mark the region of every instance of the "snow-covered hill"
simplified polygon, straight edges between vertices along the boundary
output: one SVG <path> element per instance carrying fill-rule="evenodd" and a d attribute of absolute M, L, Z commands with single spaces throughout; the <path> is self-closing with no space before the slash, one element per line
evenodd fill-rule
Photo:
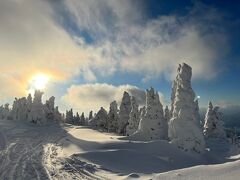
<path fill-rule="evenodd" d="M 53 125 L 38 127 L 30 124 L 26 124 L 12 121 L 0 120 L 0 179 L 123 179 L 127 178 L 154 179 L 238 179 L 240 176 L 240 161 L 238 161 L 238 156 L 230 156 L 229 152 L 237 154 L 234 148 L 220 147 L 225 145 L 218 144 L 218 148 L 214 148 L 214 152 L 207 152 L 203 155 L 199 155 L 186 153 L 178 149 L 174 146 L 163 140 L 148 142 L 132 142 L 128 140 L 120 140 L 118 136 L 97 131 L 86 127 L 67 125 Z M 216 142 L 211 142 L 212 146 L 216 146 Z"/>

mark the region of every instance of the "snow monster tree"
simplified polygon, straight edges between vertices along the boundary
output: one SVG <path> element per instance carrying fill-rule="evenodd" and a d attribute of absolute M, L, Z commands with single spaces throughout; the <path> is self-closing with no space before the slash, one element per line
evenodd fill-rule
<path fill-rule="evenodd" d="M 185 151 L 194 151 L 200 153 L 205 150 L 205 143 L 203 134 L 200 127 L 200 124 L 196 123 L 197 121 L 196 113 L 195 94 L 191 86 L 192 68 L 184 63 L 179 65 L 176 78 L 173 83 L 172 96 L 172 116 L 169 122 L 169 127 L 168 132 L 171 143 L 176 145 L 179 148 Z"/>
<path fill-rule="evenodd" d="M 224 129 L 223 122 L 221 119 L 221 113 L 219 111 L 219 107 L 217 106 L 213 107 L 212 103 L 210 101 L 208 107 L 207 112 L 205 118 L 204 131 L 204 135 L 208 138 L 216 138 L 225 139 L 226 137 L 226 133 Z"/>

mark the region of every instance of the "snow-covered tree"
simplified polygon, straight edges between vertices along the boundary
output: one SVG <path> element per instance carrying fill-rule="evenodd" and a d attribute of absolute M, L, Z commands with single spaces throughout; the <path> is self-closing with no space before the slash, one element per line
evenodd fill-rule
<path fill-rule="evenodd" d="M 110 132 L 117 132 L 118 128 L 119 115 L 118 114 L 118 106 L 116 101 L 114 101 L 110 103 L 110 106 L 108 115 L 108 119 L 107 124 L 109 133 Z"/>
<path fill-rule="evenodd" d="M 29 113 L 30 113 L 28 109 L 27 103 L 27 99 L 25 97 L 21 97 L 23 98 L 18 99 L 18 106 L 17 117 L 19 117 L 15 120 L 23 121 L 27 121 L 29 117 Z"/>
<path fill-rule="evenodd" d="M 173 115 L 174 105 L 175 98 L 176 94 L 177 86 L 177 80 L 175 79 L 172 84 L 171 100 L 171 104 L 170 115 L 170 119 L 171 119 Z"/>
<path fill-rule="evenodd" d="M 48 99 L 50 100 L 47 100 L 44 106 L 45 106 L 45 113 L 47 122 L 53 122 L 55 119 L 55 104 L 54 100 L 55 102 L 55 97 L 53 96 Z"/>
<path fill-rule="evenodd" d="M 75 116 L 73 118 L 73 124 L 76 125 L 80 125 L 80 120 L 81 122 L 80 117 L 78 111 Z"/>
<path fill-rule="evenodd" d="M 140 108 L 139 115 L 139 120 L 143 119 L 143 118 L 145 115 L 146 111 L 146 107 L 144 106 Z"/>
<path fill-rule="evenodd" d="M 168 130 L 170 139 L 172 144 L 174 144 L 181 149 L 188 151 L 203 152 L 205 148 L 205 143 L 202 131 L 201 132 L 200 126 L 196 122 L 196 118 L 195 116 L 196 112 L 194 98 L 195 100 L 195 94 L 191 86 L 192 69 L 188 64 L 182 63 L 184 64 L 179 65 L 177 75 L 173 85 L 172 102 L 172 117 L 169 122 L 169 128 Z"/>
<path fill-rule="evenodd" d="M 33 101 L 30 113 L 29 112 L 28 120 L 31 122 L 35 123 L 39 125 L 43 125 L 46 124 L 46 118 L 44 110 L 44 107 L 42 103 L 42 98 L 43 92 L 42 92 L 38 90 L 35 91 L 35 92 Z"/>
<path fill-rule="evenodd" d="M 33 99 L 32 101 L 32 96 L 29 92 L 27 99 L 27 118 L 29 121 L 29 115 L 32 107 Z"/>
<path fill-rule="evenodd" d="M 84 112 L 81 114 L 80 121 L 80 125 L 84 126 L 86 123 L 85 119 Z"/>
<path fill-rule="evenodd" d="M 13 103 L 12 110 L 10 114 L 11 114 L 11 118 L 14 120 L 17 120 L 18 119 L 17 114 L 18 116 L 18 100 L 16 97 Z"/>
<path fill-rule="evenodd" d="M 205 117 L 204 131 L 204 135 L 208 138 L 226 138 L 226 133 L 224 129 L 223 122 L 221 119 L 221 113 L 219 111 L 219 107 L 217 106 L 213 107 L 212 103 L 210 101 L 208 107 Z"/>
<path fill-rule="evenodd" d="M 146 141 L 152 140 L 163 139 L 167 139 L 167 122 L 164 117 L 162 104 L 160 102 L 159 97 L 159 93 L 155 92 L 153 88 L 149 88 L 151 89 L 146 91 L 146 105 L 145 112 L 141 117 L 139 125 L 137 132 L 132 135 L 132 138 L 138 140 L 148 140 Z"/>
<path fill-rule="evenodd" d="M 121 134 L 125 135 L 126 133 L 126 127 L 128 124 L 128 123 L 130 116 L 129 117 L 131 110 L 131 102 L 129 94 L 125 91 L 123 95 L 122 101 L 120 107 L 119 114 L 118 129 L 118 133 Z"/>
<path fill-rule="evenodd" d="M 74 120 L 73 111 L 71 108 L 68 112 L 67 110 L 66 113 L 65 122 L 70 124 L 74 124 Z"/>
<path fill-rule="evenodd" d="M 168 108 L 168 106 L 166 106 L 164 112 L 164 117 L 167 122 L 169 122 L 170 118 L 170 112 Z"/>
<path fill-rule="evenodd" d="M 62 119 L 64 119 L 62 115 L 59 111 L 58 106 L 56 106 L 54 110 L 55 117 L 53 118 L 55 118 L 55 122 L 60 122 L 64 120 Z"/>
<path fill-rule="evenodd" d="M 98 112 L 97 112 L 96 116 L 89 121 L 89 125 L 93 126 L 91 127 L 99 128 L 105 130 L 107 130 L 107 121 L 108 117 L 107 112 L 102 106 Z"/>
<path fill-rule="evenodd" d="M 131 98 L 131 110 L 130 115 L 129 122 L 126 129 L 126 134 L 127 136 L 131 135 L 137 131 L 138 129 L 140 119 L 138 118 L 140 118 L 140 114 L 138 109 L 139 105 L 137 104 L 136 99 L 133 95 Z"/>
<path fill-rule="evenodd" d="M 197 98 L 194 102 L 194 115 L 197 125 L 201 125 L 201 119 L 199 111 L 198 99 Z"/>
<path fill-rule="evenodd" d="M 93 117 L 93 111 L 91 111 L 89 112 L 89 116 L 88 120 L 91 120 Z"/>
<path fill-rule="evenodd" d="M 7 104 L 3 105 L 5 106 L 0 106 L 0 119 L 10 119 L 10 110 L 8 102 Z"/>
<path fill-rule="evenodd" d="M 48 99 L 44 105 L 42 102 L 42 98 L 43 92 L 36 90 L 34 95 L 34 99 L 33 100 L 31 94 L 30 94 L 26 97 L 19 98 L 15 98 L 11 111 L 8 107 L 4 108 L 8 111 L 8 119 L 11 119 L 19 121 L 23 121 L 32 122 L 41 125 L 43 125 L 49 122 L 54 122 L 59 121 L 62 119 L 62 115 L 59 113 L 58 108 L 54 108 L 54 102 L 55 98 L 53 97 L 52 96 L 49 100 Z M 1 107 L 0 110 L 0 118 L 2 113 L 1 112 Z"/>

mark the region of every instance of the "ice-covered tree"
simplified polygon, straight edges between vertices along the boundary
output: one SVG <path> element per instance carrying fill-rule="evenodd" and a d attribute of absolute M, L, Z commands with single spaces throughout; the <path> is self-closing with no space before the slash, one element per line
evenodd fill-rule
<path fill-rule="evenodd" d="M 162 104 L 161 103 L 159 99 L 159 93 L 155 92 L 153 88 L 149 88 L 151 89 L 146 91 L 146 106 L 144 115 L 141 117 L 138 129 L 138 131 L 134 134 L 133 135 L 142 140 L 152 140 L 163 139 L 167 139 L 167 122 L 164 117 Z"/>
<path fill-rule="evenodd" d="M 169 122 L 170 118 L 170 112 L 168 108 L 168 106 L 166 106 L 164 112 L 164 117 L 167 122 Z"/>
<path fill-rule="evenodd" d="M 54 110 L 55 117 L 54 117 L 56 122 L 60 122 L 64 120 L 62 119 L 64 119 L 62 115 L 59 111 L 59 109 L 57 105 Z"/>
<path fill-rule="evenodd" d="M 46 118 L 44 110 L 44 107 L 42 103 L 42 98 L 43 92 L 42 92 L 38 90 L 36 90 L 34 96 L 33 102 L 32 105 L 28 118 L 29 121 L 35 123 L 39 125 L 43 125 L 46 124 Z"/>
<path fill-rule="evenodd" d="M 16 97 L 13 103 L 11 114 L 11 117 L 13 120 L 17 120 L 18 119 L 17 115 L 18 117 L 18 108 L 19 104 L 18 106 L 19 102 L 17 98 Z M 30 110 L 29 111 L 30 113 Z"/>
<path fill-rule="evenodd" d="M 71 108 L 68 112 L 67 110 L 66 113 L 65 122 L 70 124 L 74 124 L 74 120 L 73 111 Z"/>
<path fill-rule="evenodd" d="M 96 116 L 89 121 L 89 125 L 93 126 L 91 127 L 99 128 L 103 130 L 107 130 L 107 121 L 108 117 L 107 112 L 102 106 L 98 112 L 97 112 Z"/>
<path fill-rule="evenodd" d="M 78 111 L 74 117 L 73 116 L 73 121 L 74 123 L 72 124 L 76 125 L 80 125 L 80 120 L 81 122 L 80 117 Z"/>
<path fill-rule="evenodd" d="M 126 134 L 127 136 L 131 135 L 137 131 L 139 124 L 140 119 L 138 118 L 140 118 L 140 114 L 138 109 L 139 105 L 137 104 L 136 99 L 133 95 L 131 98 L 131 110 L 130 115 L 129 122 L 126 129 Z"/>
<path fill-rule="evenodd" d="M 10 119 L 10 110 L 8 102 L 6 105 L 5 103 L 5 105 L 0 107 L 0 119 Z"/>
<path fill-rule="evenodd" d="M 122 101 L 120 107 L 119 114 L 118 129 L 118 133 L 121 134 L 125 135 L 126 133 L 126 127 L 128 124 L 128 123 L 130 116 L 129 117 L 131 110 L 131 102 L 129 94 L 125 91 L 123 95 Z"/>
<path fill-rule="evenodd" d="M 51 122 L 55 121 L 55 97 L 53 96 L 48 99 L 50 100 L 47 100 L 44 106 L 45 106 L 45 114 L 47 122 Z"/>
<path fill-rule="evenodd" d="M 93 117 L 93 111 L 91 111 L 89 112 L 89 116 L 88 120 L 91 120 Z"/>
<path fill-rule="evenodd" d="M 197 125 L 201 125 L 201 119 L 199 111 L 198 99 L 197 98 L 194 102 L 194 115 Z"/>
<path fill-rule="evenodd" d="M 176 78 L 173 84 L 172 101 L 172 116 L 169 122 L 169 128 L 168 132 L 171 143 L 184 150 L 184 151 L 188 151 L 203 152 L 205 148 L 205 143 L 202 131 L 201 132 L 200 126 L 196 122 L 196 116 L 195 118 L 196 111 L 194 99 L 195 99 L 195 94 L 191 86 L 192 68 L 184 63 L 179 65 Z"/>
<path fill-rule="evenodd" d="M 177 79 L 175 79 L 172 84 L 171 100 L 171 104 L 170 115 L 170 119 L 171 119 L 173 115 L 174 105 L 175 98 L 176 94 L 177 86 Z"/>
<path fill-rule="evenodd" d="M 139 120 L 143 119 L 143 118 L 145 115 L 146 111 L 146 107 L 144 106 L 140 108 L 139 115 Z"/>
<path fill-rule="evenodd" d="M 80 125 L 84 126 L 86 123 L 85 119 L 84 112 L 81 114 L 80 121 Z"/>
<path fill-rule="evenodd" d="M 27 104 L 27 99 L 25 97 L 21 97 L 23 98 L 18 99 L 18 106 L 17 115 L 17 119 L 15 120 L 24 121 L 28 121 L 30 110 L 29 112 Z"/>
<path fill-rule="evenodd" d="M 219 107 L 217 106 L 213 107 L 212 103 L 210 101 L 208 107 L 205 117 L 204 131 L 204 135 L 208 138 L 226 138 L 226 133 L 224 129 L 223 122 L 221 119 L 221 113 L 219 111 Z"/>
<path fill-rule="evenodd" d="M 116 101 L 114 101 L 110 103 L 110 106 L 108 115 L 108 119 L 107 124 L 109 133 L 110 132 L 117 132 L 118 128 L 119 115 L 118 114 L 118 106 Z"/>
<path fill-rule="evenodd" d="M 32 106 L 33 100 L 32 101 L 32 96 L 29 92 L 27 99 L 27 116 L 29 116 Z M 26 118 L 29 119 L 29 117 Z"/>

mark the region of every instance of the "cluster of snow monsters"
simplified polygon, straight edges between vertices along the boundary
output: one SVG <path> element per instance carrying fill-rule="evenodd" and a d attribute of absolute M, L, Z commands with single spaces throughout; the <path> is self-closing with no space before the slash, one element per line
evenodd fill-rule
<path fill-rule="evenodd" d="M 204 135 L 207 138 L 225 138 L 226 136 L 221 118 L 221 113 L 218 112 L 219 107 L 213 107 L 211 101 L 206 114 L 204 126 L 202 130 L 199 112 L 198 100 L 196 100 L 195 94 L 191 86 L 192 68 L 188 65 L 184 63 L 179 65 L 176 78 L 173 83 L 172 87 L 171 102 L 171 109 L 169 109 L 167 105 L 164 110 L 159 98 L 159 94 L 152 88 L 146 91 L 146 105 L 140 108 L 134 96 L 130 96 L 127 92 L 123 92 L 123 97 L 119 109 L 116 101 L 110 102 L 110 107 L 108 112 L 102 107 L 94 116 L 92 110 L 89 114 L 89 117 L 85 117 L 83 113 L 74 115 L 72 109 L 66 112 L 65 118 L 60 114 L 57 107 L 54 107 L 54 97 L 52 97 L 44 104 L 42 104 L 42 92 L 36 90 L 33 101 L 31 95 L 26 98 L 15 99 L 11 110 L 8 104 L 0 107 L 0 119 L 11 119 L 23 121 L 29 121 L 40 125 L 55 121 L 64 120 L 64 122 L 76 125 L 89 125 L 94 128 L 109 132 L 117 133 L 123 135 L 129 136 L 130 140 L 150 141 L 153 140 L 168 140 L 179 148 L 185 151 L 192 151 L 200 153 L 204 151 L 205 147 Z"/>
<path fill-rule="evenodd" d="M 146 140 L 167 139 L 168 137 L 167 126 L 168 128 L 166 116 L 167 117 L 170 115 L 164 116 L 163 107 L 159 99 L 159 94 L 152 88 L 146 92 L 146 106 L 139 109 L 139 106 L 134 96 L 130 96 L 126 91 L 123 93 L 123 97 L 119 109 L 116 101 L 110 102 L 110 107 L 108 113 L 102 106 L 100 109 L 93 117 L 88 119 L 87 124 L 95 128 L 110 132 L 118 133 L 119 134 L 133 137 L 134 136 L 139 136 L 138 139 L 141 140 Z"/>
<path fill-rule="evenodd" d="M 58 122 L 62 119 L 62 115 L 60 113 L 57 106 L 56 108 L 55 105 L 55 97 L 52 96 L 49 100 L 48 99 L 44 105 L 42 102 L 42 98 L 43 92 L 42 92 L 36 89 L 33 100 L 31 95 L 30 93 L 26 99 L 26 97 L 18 98 L 20 99 L 15 98 L 14 103 L 13 101 L 12 109 L 9 108 L 9 104 L 0 107 L 0 118 L 2 119 L 6 119 L 19 121 L 23 121 L 30 122 L 40 125 L 42 125 L 53 122 Z"/>
<path fill-rule="evenodd" d="M 200 123 L 201 121 L 199 111 L 198 101 L 195 96 L 195 94 L 191 86 L 192 68 L 184 63 L 179 65 L 176 78 L 173 82 L 171 100 L 171 109 L 169 110 L 167 105 L 163 111 L 163 107 L 159 99 L 159 94 L 152 88 L 146 91 L 146 105 L 140 108 L 140 110 L 135 97 L 131 96 L 126 92 L 124 92 L 121 104 L 119 110 L 116 101 L 112 102 L 108 113 L 102 106 L 99 111 L 88 123 L 96 128 L 100 128 L 109 132 L 113 132 L 128 136 L 130 140 L 139 140 L 143 141 L 158 140 L 168 140 L 179 148 L 185 151 L 192 151 L 200 153 L 205 150 L 205 140 L 204 135 L 208 138 L 209 137 L 221 138 L 226 136 L 220 116 L 218 112 L 218 108 L 211 108 L 210 106 L 206 115 L 204 129 L 204 134 L 203 131 Z"/>

